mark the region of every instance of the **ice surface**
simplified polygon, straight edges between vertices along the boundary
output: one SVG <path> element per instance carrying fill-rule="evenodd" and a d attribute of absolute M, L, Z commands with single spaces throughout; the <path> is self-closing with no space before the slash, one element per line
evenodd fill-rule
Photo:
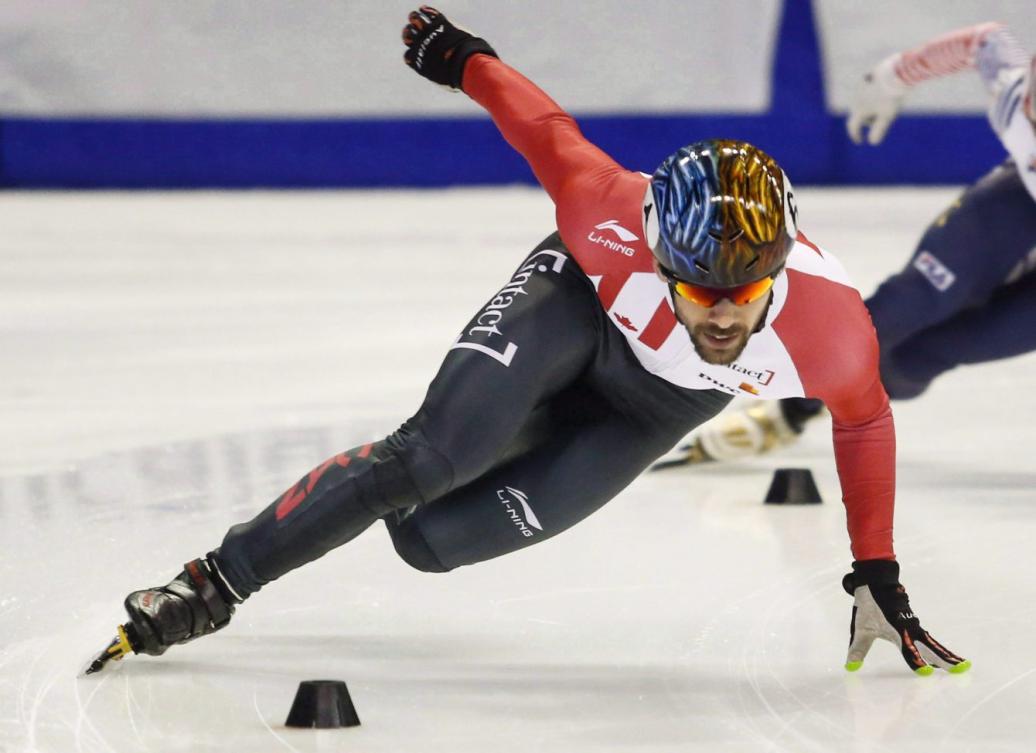
<path fill-rule="evenodd" d="M 779 456 L 727 466 L 647 475 L 579 527 L 527 551 L 445 575 L 418 574 L 397 560 L 381 528 L 265 589 L 240 610 L 228 630 L 155 659 L 135 656 L 98 677 L 76 678 L 86 659 L 110 638 L 127 591 L 165 581 L 327 455 L 390 431 L 415 408 L 445 349 L 468 318 L 552 225 L 552 209 L 540 191 L 511 189 L 424 193 L 0 194 L 0 583 L 0 751 L 383 751 L 395 753 L 547 751 L 1023 751 L 1036 739 L 1036 662 L 1031 649 L 1036 482 L 1033 460 L 1036 357 L 1018 358 L 999 370 L 974 366 L 947 374 L 920 400 L 895 405 L 899 437 L 898 550 L 915 608 L 933 634 L 976 663 L 966 676 L 915 677 L 888 644 L 877 645 L 859 674 L 843 672 L 850 602 L 838 584 L 850 558 L 826 426 L 811 425 L 803 442 Z M 904 262 L 925 224 L 951 199 L 955 191 L 805 191 L 800 196 L 802 224 L 812 239 L 837 253 L 864 293 Z M 336 731 L 290 731 L 283 724 L 299 680 L 347 680 L 363 727 Z M 765 508 L 760 502 L 776 465 L 812 467 L 826 504 L 807 508 Z"/>

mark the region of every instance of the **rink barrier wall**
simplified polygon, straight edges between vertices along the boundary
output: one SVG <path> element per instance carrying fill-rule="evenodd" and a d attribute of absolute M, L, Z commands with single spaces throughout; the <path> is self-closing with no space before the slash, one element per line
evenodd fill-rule
<path fill-rule="evenodd" d="M 506 143 L 487 116 L 438 118 L 288 119 L 0 118 L 0 186 L 11 188 L 183 189 L 188 188 L 337 188 L 432 187 L 536 183 L 526 163 Z M 774 155 L 797 184 L 938 184 L 970 182 L 1006 156 L 983 116 L 900 116 L 881 147 L 854 146 L 845 133 L 844 116 L 827 112 L 821 54 L 812 4 L 806 0 L 786 0 L 780 25 L 773 69 L 771 109 L 763 114 L 680 113 L 665 115 L 576 115 L 585 134 L 627 168 L 650 171 L 679 146 L 703 139 L 721 137 L 751 141 Z M 415 152 L 411 144 L 435 145 Z"/>
<path fill-rule="evenodd" d="M 526 163 L 502 139 L 491 122 L 473 119 L 350 121 L 249 121 L 45 120 L 15 119 L 0 123 L 0 185 L 9 188 L 140 189 L 231 188 L 440 187 L 462 185 L 536 184 Z M 714 136 L 747 140 L 774 154 L 796 184 L 941 184 L 970 182 L 1006 156 L 983 117 L 904 117 L 899 120 L 881 148 L 858 147 L 842 136 L 844 119 L 826 114 L 805 131 L 789 129 L 786 119 L 773 116 L 588 117 L 580 120 L 584 133 L 622 165 L 649 172 L 679 145 Z M 399 144 L 434 143 L 437 148 L 423 152 L 418 160 Z"/>

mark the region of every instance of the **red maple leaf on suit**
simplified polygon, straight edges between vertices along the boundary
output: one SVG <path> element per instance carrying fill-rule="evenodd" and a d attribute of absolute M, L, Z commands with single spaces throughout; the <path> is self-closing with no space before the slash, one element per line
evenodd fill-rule
<path fill-rule="evenodd" d="M 614 314 L 614 315 L 618 323 L 622 326 L 634 332 L 638 331 L 629 318 L 620 314 Z"/>

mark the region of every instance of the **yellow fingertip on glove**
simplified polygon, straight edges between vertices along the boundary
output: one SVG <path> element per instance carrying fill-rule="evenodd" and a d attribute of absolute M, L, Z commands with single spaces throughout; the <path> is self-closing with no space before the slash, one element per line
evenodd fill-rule
<path fill-rule="evenodd" d="M 972 664 L 970 660 L 966 660 L 949 668 L 948 671 L 953 674 L 961 674 L 968 671 L 971 668 Z"/>

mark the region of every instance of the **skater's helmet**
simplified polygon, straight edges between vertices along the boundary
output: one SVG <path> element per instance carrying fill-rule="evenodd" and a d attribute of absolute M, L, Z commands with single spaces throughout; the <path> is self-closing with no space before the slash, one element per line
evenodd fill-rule
<path fill-rule="evenodd" d="M 793 190 L 787 177 L 772 157 L 749 143 L 731 140 L 710 140 L 688 145 L 666 159 L 653 174 L 645 199 L 645 216 L 648 242 L 664 274 L 671 282 L 680 281 L 705 288 L 732 288 L 763 280 L 772 280 L 780 272 L 794 244 L 797 231 Z"/>

